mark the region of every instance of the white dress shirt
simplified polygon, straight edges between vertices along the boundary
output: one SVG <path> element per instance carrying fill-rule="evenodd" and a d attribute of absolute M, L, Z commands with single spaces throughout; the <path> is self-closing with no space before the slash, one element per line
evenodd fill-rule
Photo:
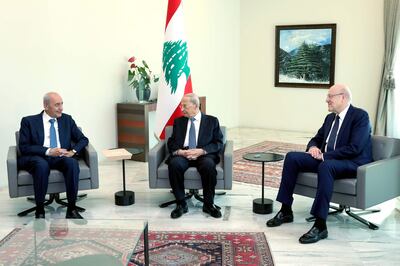
<path fill-rule="evenodd" d="M 50 147 L 50 129 L 51 123 L 48 121 L 53 118 L 51 117 L 45 112 L 43 112 L 43 116 L 44 136 L 43 146 L 46 147 Z M 54 127 L 55 127 L 57 142 L 57 147 L 59 148 L 61 147 L 59 138 L 58 125 L 57 119 L 55 117 Z M 46 151 L 46 154 L 47 156 L 50 149 L 50 148 Z"/>
<path fill-rule="evenodd" d="M 198 144 L 198 140 L 199 130 L 201 119 L 201 112 L 199 112 L 194 116 L 195 120 L 193 122 L 195 127 L 196 137 L 196 145 Z M 188 147 L 189 145 L 189 132 L 191 124 L 191 120 L 189 119 L 188 118 L 188 122 L 186 134 L 184 143 L 184 147 Z"/>

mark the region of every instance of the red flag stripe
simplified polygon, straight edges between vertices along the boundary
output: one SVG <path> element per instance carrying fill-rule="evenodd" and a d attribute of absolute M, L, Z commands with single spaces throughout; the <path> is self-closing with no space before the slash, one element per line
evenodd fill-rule
<path fill-rule="evenodd" d="M 174 14 L 178 8 L 181 2 L 181 0 L 169 0 L 168 3 L 167 15 L 165 29 L 165 31 L 167 27 L 171 18 L 172 18 Z"/>

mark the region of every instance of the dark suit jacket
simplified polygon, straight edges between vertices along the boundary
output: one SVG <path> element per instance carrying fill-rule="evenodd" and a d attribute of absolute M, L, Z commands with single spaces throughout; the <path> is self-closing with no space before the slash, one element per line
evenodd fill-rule
<path fill-rule="evenodd" d="M 372 161 L 371 127 L 368 114 L 367 112 L 359 108 L 353 107 L 351 104 L 338 133 L 337 137 L 335 150 L 323 153 L 324 160 L 334 159 L 339 160 L 349 160 L 358 165 L 362 165 Z M 327 137 L 330 131 L 333 122 L 335 118 L 335 113 L 330 113 L 326 117 L 322 126 L 314 137 L 310 141 L 307 146 L 307 150 L 314 145 L 324 151 Z"/>
<path fill-rule="evenodd" d="M 218 163 L 219 162 L 219 158 L 218 154 L 221 150 L 223 146 L 223 136 L 220 127 L 218 119 L 216 117 L 208 115 L 202 113 L 197 143 L 197 148 L 203 149 L 207 152 L 207 156 L 212 156 L 214 160 Z M 169 151 L 172 154 L 179 149 L 183 149 L 184 142 L 186 134 L 188 122 L 188 118 L 183 116 L 178 118 L 174 120 L 173 130 L 172 134 L 167 143 Z"/>
<path fill-rule="evenodd" d="M 21 119 L 21 127 L 19 133 L 19 149 L 22 156 L 31 156 L 38 155 L 44 157 L 45 153 L 48 148 L 43 146 L 44 138 L 44 128 L 42 115 L 43 111 L 39 114 L 25 117 Z M 61 147 L 68 150 L 76 149 L 78 155 L 84 147 L 88 145 L 88 140 L 81 131 L 80 131 L 75 122 L 69 114 L 62 114 L 61 118 L 57 118 L 59 138 Z"/>

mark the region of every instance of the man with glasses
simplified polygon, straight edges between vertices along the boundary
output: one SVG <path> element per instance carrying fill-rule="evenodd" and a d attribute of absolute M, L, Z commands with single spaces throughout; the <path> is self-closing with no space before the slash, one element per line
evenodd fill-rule
<path fill-rule="evenodd" d="M 285 157 L 282 174 L 282 179 L 277 197 L 277 201 L 282 203 L 280 211 L 271 219 L 267 223 L 267 227 L 274 227 L 279 226 L 283 223 L 288 223 L 293 222 L 293 214 L 291 206 L 293 202 L 293 192 L 295 187 L 297 176 L 299 172 L 313 172 L 318 174 L 318 187 L 312 208 L 310 213 L 316 218 L 315 223 L 309 231 L 299 238 L 299 242 L 303 244 L 314 243 L 328 236 L 326 221 L 329 209 L 329 203 L 332 196 L 334 180 L 345 177 L 356 177 L 357 167 L 372 161 L 371 132 L 371 128 L 368 113 L 362 109 L 354 107 L 351 103 L 351 90 L 345 85 L 338 84 L 331 87 L 328 92 L 326 99 L 328 105 L 328 109 L 331 113 L 327 115 L 322 126 L 314 137 L 308 143 L 306 152 L 289 152 Z"/>

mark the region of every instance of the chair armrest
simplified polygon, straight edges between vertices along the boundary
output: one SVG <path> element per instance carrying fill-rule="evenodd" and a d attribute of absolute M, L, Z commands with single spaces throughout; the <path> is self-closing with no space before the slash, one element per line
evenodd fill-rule
<path fill-rule="evenodd" d="M 223 159 L 224 165 L 224 173 L 225 189 L 232 189 L 233 166 L 233 141 L 231 140 L 227 140 L 225 146 Z"/>
<path fill-rule="evenodd" d="M 98 165 L 98 158 L 97 153 L 92 144 L 88 142 L 88 144 L 85 148 L 83 153 L 83 157 L 90 170 L 91 178 L 91 187 L 92 189 L 99 188 L 99 184 Z"/>
<path fill-rule="evenodd" d="M 396 156 L 391 158 L 380 160 L 358 167 L 357 172 L 357 208 L 365 209 L 396 197 L 400 195 L 400 156 Z"/>
<path fill-rule="evenodd" d="M 7 162 L 8 183 L 10 197 L 13 198 L 18 197 L 18 182 L 17 155 L 17 147 L 15 146 L 10 146 L 8 151 L 7 158 L 6 162 Z"/>
<path fill-rule="evenodd" d="M 149 183 L 149 187 L 152 188 L 156 186 L 157 174 L 157 170 L 162 161 L 166 158 L 166 151 L 165 147 L 166 143 L 164 139 L 157 144 L 149 151 L 148 158 L 148 163 Z"/>

